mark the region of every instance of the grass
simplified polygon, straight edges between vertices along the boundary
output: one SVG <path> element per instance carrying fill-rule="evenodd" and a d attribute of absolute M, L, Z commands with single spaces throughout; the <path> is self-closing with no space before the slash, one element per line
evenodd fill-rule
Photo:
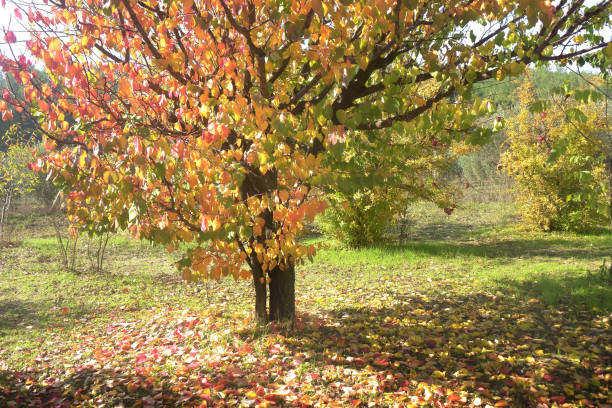
<path fill-rule="evenodd" d="M 373 403 L 377 406 L 433 406 L 439 402 L 455 406 L 485 405 L 534 406 L 538 404 L 580 406 L 609 404 L 612 291 L 611 276 L 598 272 L 603 260 L 612 254 L 612 236 L 606 233 L 591 235 L 528 232 L 519 228 L 514 207 L 496 203 L 459 207 L 451 217 L 424 205 L 415 206 L 409 241 L 350 251 L 327 242 L 313 262 L 298 267 L 297 293 L 298 327 L 294 333 L 283 333 L 273 327 L 255 328 L 252 318 L 252 292 L 249 282 L 222 281 L 188 284 L 181 281 L 173 265 L 177 258 L 159 247 L 141 244 L 122 234 L 110 239 L 103 273 L 90 273 L 83 245 L 75 273 L 60 270 L 55 240 L 43 217 L 18 218 L 14 244 L 0 249 L 0 400 L 20 407 L 25 398 L 48 398 L 55 393 L 74 394 L 67 404 L 75 406 L 197 406 L 203 403 L 216 406 L 292 405 L 351 406 Z M 189 399 L 183 389 L 192 389 Z"/>
<path fill-rule="evenodd" d="M 597 312 L 608 313 L 612 312 L 612 287 L 610 274 L 600 272 L 602 261 L 607 260 L 609 266 L 612 253 L 612 236 L 608 233 L 584 234 L 526 231 L 517 224 L 518 219 L 513 206 L 501 203 L 468 205 L 458 210 L 450 217 L 425 205 L 416 205 L 412 212 L 419 217 L 411 229 L 411 241 L 403 245 L 389 244 L 374 248 L 356 249 L 344 249 L 332 243 L 318 253 L 315 263 L 318 267 L 323 266 L 353 270 L 359 267 L 364 273 L 353 276 L 351 281 L 363 279 L 367 280 L 387 269 L 393 273 L 414 275 L 422 281 L 428 279 L 449 279 L 457 282 L 458 289 L 465 292 L 477 289 L 537 298 L 552 306 L 559 304 L 570 304 Z"/>

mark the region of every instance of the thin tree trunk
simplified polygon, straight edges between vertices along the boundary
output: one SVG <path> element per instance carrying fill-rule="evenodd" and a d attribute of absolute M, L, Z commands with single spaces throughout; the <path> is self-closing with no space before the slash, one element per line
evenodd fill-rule
<path fill-rule="evenodd" d="M 610 206 L 610 224 L 612 227 L 612 156 L 608 156 L 606 159 L 605 165 L 608 177 L 608 181 L 609 185 L 608 190 L 608 198 Z"/>
<path fill-rule="evenodd" d="M 2 207 L 0 209 L 0 241 L 2 241 L 4 237 L 4 233 L 5 213 L 5 207 L 7 197 L 6 199 L 5 197 L 5 201 L 3 204 L 2 202 Z"/>
<path fill-rule="evenodd" d="M 278 266 L 270 272 L 270 280 L 269 284 L 270 292 L 270 306 L 269 317 L 271 321 L 289 322 L 292 326 L 295 319 L 295 271 L 294 264 L 286 267 L 282 271 Z"/>
<path fill-rule="evenodd" d="M 11 200 L 12 196 L 14 192 L 13 188 L 9 185 L 6 190 L 5 196 L 0 215 L 0 241 L 5 239 L 6 226 L 8 218 L 8 214 L 10 210 Z"/>

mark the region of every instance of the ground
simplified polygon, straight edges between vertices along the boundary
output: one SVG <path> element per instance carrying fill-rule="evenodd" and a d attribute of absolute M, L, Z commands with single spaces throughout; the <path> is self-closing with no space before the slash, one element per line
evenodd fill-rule
<path fill-rule="evenodd" d="M 344 250 L 329 243 L 313 261 L 300 265 L 297 282 L 297 325 L 291 332 L 279 326 L 256 327 L 252 311 L 253 292 L 248 282 L 221 281 L 190 284 L 181 281 L 173 265 L 177 256 L 122 235 L 111 238 L 103 273 L 90 273 L 84 251 L 77 258 L 77 272 L 60 271 L 54 237 L 44 217 L 20 217 L 13 244 L 0 248 L 0 406 L 19 407 L 106 407 L 201 406 L 440 407 L 444 406 L 545 407 L 560 406 L 611 407 L 612 355 L 612 277 L 600 265 L 612 252 L 612 236 L 606 231 L 589 235 L 526 232 L 516 225 L 517 217 L 511 204 L 469 204 L 449 216 L 423 205 L 413 207 L 414 222 L 404 245 L 389 243 L 373 249 Z"/>

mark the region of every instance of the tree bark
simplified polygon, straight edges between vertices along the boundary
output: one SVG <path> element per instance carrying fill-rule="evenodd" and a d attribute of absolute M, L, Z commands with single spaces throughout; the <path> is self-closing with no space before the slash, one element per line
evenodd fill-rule
<path fill-rule="evenodd" d="M 257 323 L 263 325 L 267 323 L 268 319 L 266 303 L 267 303 L 267 294 L 265 278 L 261 266 L 255 257 L 252 267 L 253 282 L 255 291 L 255 315 Z"/>
<path fill-rule="evenodd" d="M 264 324 L 271 321 L 278 321 L 287 322 L 292 326 L 295 319 L 295 272 L 294 265 L 285 265 L 284 271 L 278 266 L 267 274 L 269 279 L 268 284 L 269 293 L 266 289 L 265 274 L 254 250 L 249 257 L 249 266 L 251 267 L 256 295 L 255 304 L 255 314 L 258 324 Z M 240 188 L 241 199 L 246 200 L 250 197 L 269 194 L 276 190 L 278 185 L 277 171 L 272 171 L 262 174 L 256 169 L 250 169 Z M 256 240 L 266 248 L 266 237 L 268 233 L 276 231 L 278 226 L 274 219 L 273 211 L 265 210 L 259 215 L 265 220 L 264 235 L 256 237 L 252 236 L 248 246 L 253 250 L 253 245 Z M 266 310 L 267 300 L 269 305 Z"/>
<path fill-rule="evenodd" d="M 286 266 L 282 271 L 278 266 L 270 272 L 270 281 L 269 285 L 270 291 L 270 306 L 269 317 L 270 321 L 288 322 L 292 326 L 295 319 L 295 270 L 294 265 Z"/>

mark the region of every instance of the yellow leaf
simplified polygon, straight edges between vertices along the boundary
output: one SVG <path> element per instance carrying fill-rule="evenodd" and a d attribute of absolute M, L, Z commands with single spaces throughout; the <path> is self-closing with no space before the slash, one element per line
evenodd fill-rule
<path fill-rule="evenodd" d="M 61 49 L 61 42 L 58 38 L 54 38 L 52 39 L 51 39 L 48 46 L 48 50 L 52 53 L 57 52 Z"/>
<path fill-rule="evenodd" d="M 257 398 L 257 394 L 253 391 L 250 391 L 245 394 L 246 398 L 251 399 L 255 399 Z"/>
<path fill-rule="evenodd" d="M 498 69 L 496 73 L 496 77 L 497 81 L 502 81 L 505 77 L 506 74 L 505 74 L 504 70 L 500 68 L 501 69 Z"/>

